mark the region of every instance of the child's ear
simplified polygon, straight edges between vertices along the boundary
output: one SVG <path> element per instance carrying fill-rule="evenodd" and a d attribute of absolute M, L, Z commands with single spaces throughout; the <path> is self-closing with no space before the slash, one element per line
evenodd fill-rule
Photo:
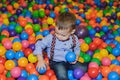
<path fill-rule="evenodd" d="M 74 28 L 71 32 L 71 34 L 74 34 L 75 30 Z"/>

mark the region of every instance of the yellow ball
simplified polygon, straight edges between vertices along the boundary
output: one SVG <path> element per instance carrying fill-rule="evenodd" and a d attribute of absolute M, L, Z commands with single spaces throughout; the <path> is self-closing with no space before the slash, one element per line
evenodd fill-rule
<path fill-rule="evenodd" d="M 3 18 L 3 23 L 8 26 L 9 25 L 9 21 L 6 17 L 4 20 Z"/>
<path fill-rule="evenodd" d="M 28 24 L 25 26 L 25 29 L 30 28 L 32 28 L 32 25 Z"/>
<path fill-rule="evenodd" d="M 84 63 L 84 59 L 81 57 L 79 57 L 78 60 L 79 62 Z"/>
<path fill-rule="evenodd" d="M 13 60 L 7 60 L 5 63 L 5 68 L 8 70 L 10 70 L 15 67 L 15 64 Z"/>
<path fill-rule="evenodd" d="M 103 57 L 107 57 L 108 55 L 108 51 L 105 49 L 101 49 L 100 51 L 100 55 Z"/>
<path fill-rule="evenodd" d="M 29 62 L 34 63 L 38 62 L 37 61 L 37 57 L 35 55 L 31 54 L 29 54 L 28 57 Z"/>
<path fill-rule="evenodd" d="M 53 18 L 48 17 L 47 20 L 48 25 L 49 24 L 53 24 L 54 20 L 53 22 Z"/>
<path fill-rule="evenodd" d="M 5 47 L 1 46 L 0 47 L 0 56 L 4 56 L 6 51 Z"/>
<path fill-rule="evenodd" d="M 38 35 L 37 37 L 36 35 L 36 40 L 41 39 L 43 39 L 43 36 L 42 35 Z"/>
<path fill-rule="evenodd" d="M 18 51 L 22 49 L 22 44 L 19 42 L 14 42 L 12 46 L 12 47 L 14 51 Z"/>
<path fill-rule="evenodd" d="M 83 42 L 80 46 L 81 51 L 85 52 L 89 50 L 89 48 L 88 44 L 84 43 Z"/>
<path fill-rule="evenodd" d="M 99 54 L 101 53 L 95 53 L 93 56 L 93 58 L 96 58 L 100 60 L 101 62 L 102 58 L 103 57 Z"/>
<path fill-rule="evenodd" d="M 19 8 L 19 4 L 18 3 L 14 3 L 14 5 L 13 5 L 15 9 L 18 9 Z"/>
<path fill-rule="evenodd" d="M 114 40 L 118 40 L 116 41 L 120 42 L 120 36 L 118 36 L 114 38 L 116 39 Z"/>
<path fill-rule="evenodd" d="M 120 17 L 120 12 L 118 12 L 117 15 L 117 17 Z"/>
<path fill-rule="evenodd" d="M 98 33 L 96 33 L 95 36 L 100 37 L 100 34 Z"/>
<path fill-rule="evenodd" d="M 21 57 L 18 61 L 18 65 L 21 67 L 27 67 L 25 66 L 29 63 L 28 62 L 27 58 L 23 57 Z"/>
<path fill-rule="evenodd" d="M 117 58 L 113 55 L 111 53 L 110 55 L 109 53 L 108 57 L 111 61 L 115 59 Z"/>

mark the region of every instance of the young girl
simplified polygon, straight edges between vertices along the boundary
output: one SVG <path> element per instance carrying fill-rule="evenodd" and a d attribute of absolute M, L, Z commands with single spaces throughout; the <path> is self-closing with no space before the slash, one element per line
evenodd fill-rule
<path fill-rule="evenodd" d="M 35 43 L 35 50 L 33 51 L 34 55 L 37 55 L 38 59 L 37 68 L 39 69 L 44 67 L 45 68 L 46 68 L 44 60 L 43 61 L 42 50 L 47 49 L 47 54 L 50 61 L 50 65 L 51 69 L 53 69 L 56 75 L 58 80 L 68 80 L 67 73 L 68 70 L 75 70 L 73 69 L 80 67 L 85 73 L 87 69 L 87 64 L 85 63 L 81 63 L 77 61 L 78 58 L 80 53 L 80 44 L 76 35 L 74 35 L 75 30 L 76 26 L 75 22 L 76 20 L 76 18 L 74 14 L 67 12 L 63 12 L 65 13 L 61 13 L 58 17 L 56 21 L 55 33 L 54 34 L 50 34 L 45 37 L 45 38 L 40 41 L 37 41 L 36 45 Z M 65 55 L 70 51 L 71 51 L 75 53 L 77 57 L 76 57 L 76 61 L 71 63 L 68 63 L 65 58 Z"/>

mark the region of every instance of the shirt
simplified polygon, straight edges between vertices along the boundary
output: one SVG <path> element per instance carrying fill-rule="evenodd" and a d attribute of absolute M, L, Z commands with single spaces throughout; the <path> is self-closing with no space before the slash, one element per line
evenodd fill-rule
<path fill-rule="evenodd" d="M 72 36 L 70 36 L 68 40 L 64 41 L 59 40 L 56 36 L 56 39 L 55 46 L 54 50 L 53 61 L 60 62 L 61 61 L 65 61 L 66 63 L 65 55 L 66 57 L 67 52 L 72 51 L 73 51 L 73 49 L 72 49 L 74 45 L 72 38 Z M 42 54 L 42 50 L 46 49 L 48 57 L 49 58 L 50 58 L 50 54 L 51 46 L 53 36 L 54 35 L 50 34 L 48 35 L 44 38 L 42 40 L 38 40 L 35 45 L 35 50 L 33 52 L 34 55 L 41 54 Z M 74 35 L 75 37 L 76 42 L 76 46 L 74 47 L 74 53 L 79 55 L 80 53 L 80 44 L 78 39 L 76 35 Z"/>

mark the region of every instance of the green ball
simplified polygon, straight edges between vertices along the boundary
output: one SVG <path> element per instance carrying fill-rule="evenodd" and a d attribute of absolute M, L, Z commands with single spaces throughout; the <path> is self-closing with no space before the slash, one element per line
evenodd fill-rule
<path fill-rule="evenodd" d="M 39 17 L 41 18 L 45 17 L 45 12 L 43 10 L 39 10 Z"/>
<path fill-rule="evenodd" d="M 36 32 L 40 31 L 40 25 L 38 24 L 34 24 L 33 27 L 34 32 Z"/>
<path fill-rule="evenodd" d="M 39 14 L 38 10 L 35 10 L 35 12 L 34 10 L 32 14 L 33 18 L 39 18 Z"/>
<path fill-rule="evenodd" d="M 22 27 L 20 26 L 16 26 L 15 29 L 16 33 L 20 34 L 22 31 Z"/>
<path fill-rule="evenodd" d="M 92 28 L 92 26 L 88 25 L 87 28 L 89 30 L 93 29 Z"/>
<path fill-rule="evenodd" d="M 101 63 L 100 60 L 96 58 L 92 58 L 91 62 L 96 62 L 100 67 Z"/>
<path fill-rule="evenodd" d="M 44 28 L 48 28 L 48 24 L 42 24 L 43 29 Z"/>
<path fill-rule="evenodd" d="M 108 52 L 109 51 L 111 54 L 112 52 L 112 47 L 111 46 L 107 46 L 106 48 Z"/>
<path fill-rule="evenodd" d="M 2 40 L 3 39 L 7 37 L 5 35 L 1 35 L 0 38 L 0 43 Z"/>
<path fill-rule="evenodd" d="M 81 51 L 80 53 L 80 57 L 82 57 L 86 54 L 85 53 Z"/>
<path fill-rule="evenodd" d="M 7 78 L 11 77 L 10 71 L 8 71 L 6 75 Z"/>
<path fill-rule="evenodd" d="M 89 20 L 85 19 L 85 22 L 88 23 L 89 23 Z"/>
<path fill-rule="evenodd" d="M 2 46 L 1 42 L 0 45 L 1 46 Z"/>
<path fill-rule="evenodd" d="M 89 54 L 85 54 L 83 57 L 83 58 L 85 62 L 89 62 L 91 60 L 91 56 Z"/>
<path fill-rule="evenodd" d="M 108 28 L 111 29 L 115 26 L 112 25 L 109 25 Z"/>
<path fill-rule="evenodd" d="M 99 53 L 100 51 L 101 50 L 97 49 L 93 52 L 95 53 Z"/>
<path fill-rule="evenodd" d="M 100 31 L 100 36 L 102 36 L 106 34 L 102 31 Z"/>
<path fill-rule="evenodd" d="M 92 40 L 90 37 L 86 37 L 85 39 L 84 37 L 84 41 L 88 44 L 89 44 L 93 41 Z"/>
<path fill-rule="evenodd" d="M 66 12 L 64 8 L 62 8 L 61 10 L 60 8 L 60 13 Z"/>

